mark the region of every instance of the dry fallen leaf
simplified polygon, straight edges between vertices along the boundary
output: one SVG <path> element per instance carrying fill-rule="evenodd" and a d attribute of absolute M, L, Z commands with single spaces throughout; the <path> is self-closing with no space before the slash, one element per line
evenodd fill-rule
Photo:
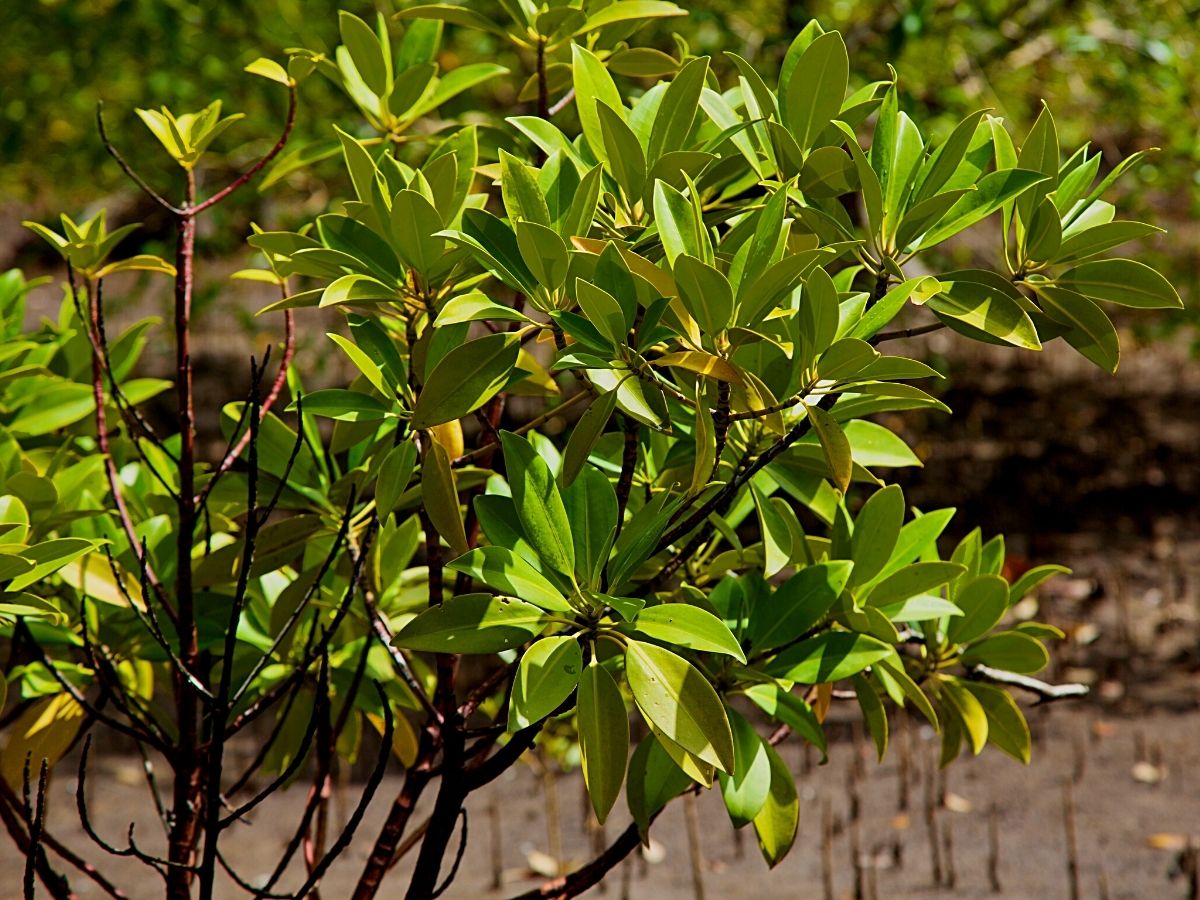
<path fill-rule="evenodd" d="M 1147 845 L 1153 849 L 1171 851 L 1181 851 L 1187 848 L 1189 841 L 1188 835 L 1176 833 L 1156 833 L 1147 837 Z"/>
<path fill-rule="evenodd" d="M 1165 766 L 1157 766 L 1149 762 L 1142 761 L 1135 764 L 1131 770 L 1131 774 L 1134 780 L 1140 783 L 1147 784 L 1156 784 L 1164 780 L 1167 774 L 1167 770 Z"/>
<path fill-rule="evenodd" d="M 947 792 L 945 796 L 944 803 L 945 808 L 951 811 L 959 813 L 965 813 L 970 812 L 973 808 L 972 803 L 966 798 L 952 792 Z"/>

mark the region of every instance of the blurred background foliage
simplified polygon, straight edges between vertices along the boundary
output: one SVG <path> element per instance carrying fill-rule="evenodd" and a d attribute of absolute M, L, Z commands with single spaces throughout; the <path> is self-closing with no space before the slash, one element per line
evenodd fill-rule
<path fill-rule="evenodd" d="M 1200 112 L 1200 3 L 1195 0 L 817 0 L 691 0 L 688 20 L 669 20 L 640 40 L 673 51 L 671 32 L 681 32 L 695 54 L 714 54 L 717 72 L 729 70 L 719 51 L 734 50 L 772 69 L 798 29 L 812 17 L 846 34 L 854 76 L 863 81 L 888 78 L 887 59 L 896 62 L 903 106 L 938 139 L 967 112 L 985 105 L 1009 119 L 1016 133 L 1025 133 L 1045 99 L 1056 115 L 1065 148 L 1089 141 L 1113 161 L 1145 147 L 1162 148 L 1121 183 L 1130 215 L 1164 224 L 1170 229 L 1143 249 L 1174 278 L 1189 308 L 1196 308 L 1200 262 L 1200 139 L 1196 135 Z M 0 216 L 0 263 L 35 267 L 42 249 L 8 222 L 106 205 L 115 216 L 145 220 L 152 245 L 157 223 L 104 154 L 95 130 L 95 104 L 102 99 L 113 138 L 156 184 L 169 184 L 170 171 L 133 112 L 133 107 L 166 105 L 180 111 L 201 107 L 214 97 L 248 117 L 222 138 L 223 164 L 232 172 L 274 141 L 284 102 L 278 87 L 241 71 L 259 55 L 282 59 L 284 47 L 331 48 L 337 41 L 337 8 L 365 15 L 409 6 L 408 0 L 204 0 L 25 0 L 7 6 L 0 81 Z M 320 166 L 261 195 L 245 194 L 205 236 L 209 255 L 236 252 L 250 219 L 293 225 L 324 205 L 331 190 Z M 470 92 L 442 111 L 449 115 L 474 109 L 497 117 L 521 111 L 518 91 L 531 64 L 488 35 L 450 27 L 439 60 L 445 70 L 467 57 L 494 59 L 518 73 Z M 327 81 L 313 77 L 303 84 L 297 143 L 330 137 L 330 123 L 355 126 L 347 105 Z M 468 5 L 486 10 L 495 0 L 472 0 Z M 214 184 L 229 172 L 210 172 Z"/>

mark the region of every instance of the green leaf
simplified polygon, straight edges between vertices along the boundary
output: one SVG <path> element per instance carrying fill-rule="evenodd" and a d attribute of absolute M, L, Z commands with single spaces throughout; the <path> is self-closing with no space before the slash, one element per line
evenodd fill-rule
<path fill-rule="evenodd" d="M 898 485 L 891 485 L 874 493 L 863 506 L 855 521 L 851 547 L 851 557 L 855 563 L 850 585 L 855 586 L 866 583 L 879 573 L 890 558 L 897 541 L 903 522 L 905 508 L 902 490 Z"/>
<path fill-rule="evenodd" d="M 673 266 L 680 254 L 687 254 L 702 260 L 706 257 L 703 248 L 708 244 L 699 232 L 691 201 L 675 188 L 660 180 L 655 183 L 653 195 L 653 208 L 655 220 L 668 263 Z"/>
<path fill-rule="evenodd" d="M 985 112 L 981 110 L 969 115 L 959 123 L 947 138 L 927 160 L 918 176 L 912 197 L 914 204 L 933 199 L 950 180 L 966 157 Z"/>
<path fill-rule="evenodd" d="M 615 490 L 607 477 L 597 469 L 588 466 L 575 481 L 563 490 L 563 502 L 570 522 L 576 562 L 576 575 L 587 585 L 597 587 L 615 536 L 619 512 Z"/>
<path fill-rule="evenodd" d="M 774 684 L 753 684 L 744 689 L 743 693 L 772 719 L 788 726 L 820 750 L 824 758 L 827 754 L 827 743 L 820 721 L 807 702 Z"/>
<path fill-rule="evenodd" d="M 850 579 L 854 564 L 846 559 L 821 563 L 804 568 L 777 588 L 768 602 L 757 604 L 751 619 L 750 640 L 755 651 L 768 651 L 787 644 L 801 636 L 821 622 L 837 600 Z"/>
<path fill-rule="evenodd" d="M 546 613 L 537 607 L 516 599 L 496 597 L 489 594 L 469 594 L 455 597 L 422 612 L 403 627 L 392 640 L 397 646 L 413 650 L 447 653 L 495 653 L 518 647 L 540 634 L 549 624 Z"/>
<path fill-rule="evenodd" d="M 1056 262 L 1073 262 L 1097 255 L 1127 242 L 1158 233 L 1162 233 L 1162 229 L 1146 224 L 1129 221 L 1113 221 L 1092 227 L 1064 238 L 1055 257 Z"/>
<path fill-rule="evenodd" d="M 279 83 L 289 87 L 293 83 L 287 71 L 282 65 L 275 61 L 267 58 L 259 58 L 244 67 L 244 71 Z"/>
<path fill-rule="evenodd" d="M 583 134 L 596 159 L 605 164 L 611 163 L 606 153 L 599 111 L 597 105 L 601 103 L 622 116 L 624 110 L 620 93 L 607 70 L 595 54 L 578 44 L 572 43 L 573 82 L 576 94 L 576 105 Z"/>
<path fill-rule="evenodd" d="M 901 568 L 877 583 L 866 597 L 864 602 L 871 606 L 884 607 L 920 594 L 927 593 L 957 578 L 966 571 L 965 567 L 956 563 L 933 561 L 922 561 Z"/>
<path fill-rule="evenodd" d="M 832 475 L 834 487 L 844 494 L 849 485 L 853 469 L 853 461 L 850 445 L 842 429 L 832 417 L 820 407 L 804 404 L 806 410 L 819 441 Z"/>
<path fill-rule="evenodd" d="M 843 38 L 838 32 L 829 32 L 817 38 L 804 51 L 789 76 L 783 107 L 780 111 L 783 123 L 795 138 L 801 150 L 809 150 L 817 137 L 840 111 L 848 83 L 849 61 Z"/>
<path fill-rule="evenodd" d="M 635 700 L 644 717 L 687 752 L 727 773 L 733 771 L 735 761 L 732 734 L 722 703 L 707 679 L 687 661 L 666 649 L 647 643 L 628 641 L 626 653 L 626 673 Z"/>
<path fill-rule="evenodd" d="M 1071 569 L 1057 565 L 1042 565 L 1030 569 L 1022 575 L 1017 581 L 1013 583 L 1009 591 L 1009 605 L 1011 606 L 1024 597 L 1038 586 L 1058 574 L 1070 574 Z"/>
<path fill-rule="evenodd" d="M 578 277 L 575 283 L 575 294 L 581 310 L 587 318 L 608 341 L 615 346 L 621 346 L 625 343 L 629 328 L 620 303 L 611 294 L 599 287 Z"/>
<path fill-rule="evenodd" d="M 752 481 L 750 485 L 752 497 L 758 516 L 764 551 L 764 576 L 770 578 L 791 563 L 793 552 L 793 535 L 789 523 L 786 505 L 782 508 L 772 501 L 777 498 L 765 497 Z"/>
<path fill-rule="evenodd" d="M 173 276 L 177 273 L 174 266 L 157 256 L 146 254 L 141 254 L 129 258 L 113 262 L 103 266 L 94 273 L 93 278 L 102 278 L 119 272 L 130 271 L 147 271 Z"/>
<path fill-rule="evenodd" d="M 398 302 L 401 296 L 398 290 L 368 275 L 351 274 L 339 277 L 330 283 L 320 294 L 319 306 L 324 308 L 343 304 L 365 304 L 374 305 L 387 302 Z"/>
<path fill-rule="evenodd" d="M 1055 284 L 1091 298 L 1142 309 L 1182 308 L 1183 304 L 1176 289 L 1158 272 L 1146 265 L 1129 259 L 1107 259 L 1084 263 L 1065 272 L 1055 280 Z"/>
<path fill-rule="evenodd" d="M 424 460 L 421 482 L 422 502 L 433 526 L 457 556 L 465 555 L 469 549 L 460 507 L 456 480 L 447 451 L 439 441 L 430 441 Z"/>
<path fill-rule="evenodd" d="M 369 394 L 351 390 L 330 388 L 317 391 L 305 396 L 303 403 L 305 413 L 323 416 L 342 421 L 355 422 L 377 421 L 387 417 L 391 411 L 391 406 Z"/>
<path fill-rule="evenodd" d="M 389 66 L 378 38 L 372 29 L 361 18 L 342 10 L 339 14 L 339 29 L 342 41 L 346 47 L 357 71 L 368 88 L 378 97 L 385 97 L 389 91 Z"/>
<path fill-rule="evenodd" d="M 395 246 L 405 262 L 420 273 L 426 275 L 442 263 L 445 250 L 445 239 L 439 235 L 445 225 L 441 215 L 429 200 L 415 190 L 405 190 L 397 193 L 393 201 L 390 219 L 391 228 L 396 240 Z"/>
<path fill-rule="evenodd" d="M 571 527 L 554 477 L 547 463 L 536 452 L 528 441 L 510 432 L 500 432 L 507 475 L 517 514 L 527 539 L 542 561 L 564 576 L 573 577 L 575 561 Z"/>
<path fill-rule="evenodd" d="M 746 658 L 736 639 L 725 623 L 708 611 L 686 603 L 665 603 L 643 609 L 634 622 L 632 630 L 640 636 L 693 650 L 726 654 L 744 663 Z"/>
<path fill-rule="evenodd" d="M 656 736 L 652 734 L 642 739 L 630 760 L 626 792 L 629 809 L 643 839 L 647 838 L 650 821 L 671 800 L 688 788 L 692 781 L 672 760 L 670 755 Z"/>
<path fill-rule="evenodd" d="M 974 696 L 986 714 L 988 742 L 1019 762 L 1028 766 L 1031 759 L 1031 735 L 1027 721 L 1013 698 L 1003 689 L 978 682 L 964 681 L 961 685 Z"/>
<path fill-rule="evenodd" d="M 1040 351 L 1041 345 L 1035 326 L 1025 311 L 1007 294 L 989 285 L 970 281 L 942 282 L 942 292 L 926 301 L 928 308 L 943 318 L 948 318 L 1015 346 Z"/>
<path fill-rule="evenodd" d="M 675 256 L 673 264 L 673 273 L 682 299 L 688 311 L 696 320 L 705 334 L 715 336 L 723 331 L 730 323 L 733 311 L 733 293 L 728 279 L 717 269 L 688 254 Z"/>
<path fill-rule="evenodd" d="M 762 808 L 753 821 L 761 852 L 768 865 L 773 868 L 788 854 L 795 840 L 799 819 L 799 801 L 793 777 L 787 765 L 770 744 L 764 744 L 770 765 L 771 780 L 769 792 Z"/>
<path fill-rule="evenodd" d="M 508 151 L 500 149 L 500 160 L 501 184 L 504 204 L 512 223 L 521 220 L 549 227 L 551 222 L 546 199 L 531 168 Z"/>
<path fill-rule="evenodd" d="M 851 447 L 852 460 L 857 464 L 866 467 L 886 467 L 891 468 L 923 465 L 920 460 L 902 439 L 885 427 L 874 422 L 863 420 L 853 420 L 844 424 L 843 430 Z"/>
<path fill-rule="evenodd" d="M 566 700 L 579 684 L 583 666 L 582 653 L 576 638 L 569 636 L 552 636 L 535 641 L 522 656 L 513 682 L 509 711 L 509 730 L 514 732 L 540 721 L 550 715 Z"/>
<path fill-rule="evenodd" d="M 603 824 L 619 794 L 625 776 L 629 744 L 629 729 L 627 713 L 617 685 L 609 673 L 594 658 L 584 671 L 579 683 L 577 715 L 581 764 L 586 785 L 598 820 Z"/>
<path fill-rule="evenodd" d="M 562 480 L 564 487 L 569 487 L 584 469 L 588 458 L 605 429 L 616 405 L 617 397 L 616 390 L 601 394 L 591 403 L 571 430 L 563 455 Z"/>
<path fill-rule="evenodd" d="M 961 197 L 935 226 L 925 233 L 915 250 L 926 249 L 939 243 L 987 217 L 1009 201 L 1034 185 L 1047 180 L 1042 173 L 1013 168 L 986 174 L 978 183 L 975 190 Z"/>
<path fill-rule="evenodd" d="M 1025 674 L 1033 674 L 1044 668 L 1050 661 L 1045 647 L 1037 639 L 1018 631 L 1005 631 L 991 636 L 971 646 L 962 653 L 961 662 L 968 667 L 981 664 L 1007 671 Z"/>
<path fill-rule="evenodd" d="M 574 34 L 581 35 L 596 31 L 609 25 L 625 22 L 645 20 L 662 17 L 683 16 L 687 15 L 686 10 L 680 8 L 673 3 L 656 0 L 623 0 L 623 2 L 613 3 L 591 14 L 583 25 Z"/>
<path fill-rule="evenodd" d="M 428 428 L 458 419 L 479 408 L 504 387 L 516 365 L 520 347 L 520 334 L 503 332 L 486 335 L 454 348 L 437 363 L 421 391 L 413 410 L 412 424 L 414 428 Z"/>
<path fill-rule="evenodd" d="M 390 449 L 380 466 L 377 478 L 375 495 L 377 511 L 382 521 L 395 510 L 400 498 L 407 488 L 417 462 L 417 448 L 412 442 L 406 441 Z"/>
<path fill-rule="evenodd" d="M 722 773 L 719 777 L 725 805 L 735 828 L 741 828 L 753 821 L 766 803 L 771 787 L 771 766 L 765 743 L 746 719 L 728 706 L 726 710 L 734 740 L 735 766 L 733 774 L 729 775 Z"/>
<path fill-rule="evenodd" d="M 1020 168 L 1041 173 L 1049 179 L 1017 200 L 1016 209 L 1020 222 L 1030 227 L 1036 211 L 1046 194 L 1057 187 L 1060 164 L 1060 148 L 1055 123 L 1048 107 L 1045 102 L 1020 151 L 1017 164 Z"/>
<path fill-rule="evenodd" d="M 624 193 L 628 204 L 632 207 L 641 196 L 644 188 L 647 171 L 645 154 L 637 136 L 625 121 L 624 116 L 605 103 L 599 102 L 597 106 L 597 115 L 608 169 Z"/>
<path fill-rule="evenodd" d="M 467 7 L 447 4 L 423 4 L 404 9 L 394 15 L 398 19 L 431 19 L 483 31 L 504 38 L 509 37 L 504 28 Z"/>
<path fill-rule="evenodd" d="M 799 187 L 806 197 L 813 199 L 829 199 L 853 192 L 858 186 L 857 168 L 849 155 L 839 147 L 828 146 L 815 149 L 809 154 L 800 172 Z"/>
<path fill-rule="evenodd" d="M 955 603 L 962 611 L 962 616 L 953 618 L 947 628 L 947 640 L 957 644 L 971 643 L 986 634 L 1000 621 L 1008 607 L 1008 584 L 1001 576 L 987 574 L 978 576 L 959 588 L 955 596 Z"/>
<path fill-rule="evenodd" d="M 498 546 L 486 546 L 477 548 L 447 564 L 448 569 L 468 575 L 507 595 L 511 595 L 550 611 L 570 613 L 572 609 L 558 589 L 544 576 L 510 549 Z"/>
<path fill-rule="evenodd" d="M 966 689 L 963 683 L 956 678 L 948 677 L 941 680 L 942 694 L 965 731 L 974 754 L 978 756 L 986 744 L 988 733 L 988 721 L 985 711 L 974 695 Z"/>
<path fill-rule="evenodd" d="M 452 298 L 443 305 L 434 323 L 434 328 L 474 321 L 512 321 L 531 323 L 531 319 L 513 308 L 493 301 L 481 292 L 474 291 Z"/>
<path fill-rule="evenodd" d="M 699 106 L 699 102 L 709 70 L 709 58 L 701 57 L 689 61 L 678 73 L 665 90 L 651 130 L 646 157 L 651 166 L 666 153 L 685 149 L 687 139 L 691 132 Z M 629 4 L 615 4 L 611 9 Z"/>
<path fill-rule="evenodd" d="M 851 676 L 874 664 L 892 652 L 891 646 L 870 636 L 841 631 L 831 631 L 806 640 L 785 650 L 766 666 L 766 672 L 800 683 L 815 684 L 837 681 Z"/>
<path fill-rule="evenodd" d="M 22 549 L 21 557 L 33 566 L 29 570 L 16 573 L 5 589 L 10 592 L 20 592 L 33 585 L 106 542 L 81 538 L 69 537 L 50 540 Z"/>
<path fill-rule="evenodd" d="M 418 105 L 407 111 L 407 117 L 413 118 L 425 115 L 459 94 L 483 82 L 507 73 L 509 69 L 492 63 L 478 63 L 459 66 L 438 79 L 434 88 Z"/>
<path fill-rule="evenodd" d="M 885 757 L 888 743 L 888 719 L 886 711 L 877 691 L 867 678 L 857 674 L 853 679 L 854 689 L 863 717 L 865 727 L 876 747 L 878 761 L 882 763 Z"/>
<path fill-rule="evenodd" d="M 550 228 L 531 222 L 517 221 L 514 226 L 518 244 L 523 259 L 539 286 L 551 292 L 559 290 L 566 282 L 569 269 L 569 259 L 567 245 L 559 234 Z"/>

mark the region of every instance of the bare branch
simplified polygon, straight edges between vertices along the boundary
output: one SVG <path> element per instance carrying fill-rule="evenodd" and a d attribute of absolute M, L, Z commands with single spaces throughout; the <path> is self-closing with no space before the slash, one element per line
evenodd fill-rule
<path fill-rule="evenodd" d="M 99 101 L 97 105 L 97 121 L 99 136 L 106 150 L 115 160 L 129 178 L 161 207 L 176 216 L 184 216 L 184 211 L 170 203 L 146 183 L 142 178 L 124 159 L 109 139 L 106 130 L 103 117 L 103 102 Z"/>
<path fill-rule="evenodd" d="M 219 203 L 248 182 L 285 148 L 295 121 L 297 96 L 295 84 L 288 84 L 289 102 L 283 130 L 275 145 L 260 159 L 230 184 L 207 199 L 184 210 L 183 214 L 193 217 Z"/>
<path fill-rule="evenodd" d="M 1086 696 L 1090 691 L 1086 685 L 1074 683 L 1056 685 L 1028 676 L 1005 671 L 982 665 L 971 667 L 968 674 L 971 678 L 996 684 L 1021 688 L 1037 696 L 1037 705 L 1058 700 L 1079 698 Z"/>

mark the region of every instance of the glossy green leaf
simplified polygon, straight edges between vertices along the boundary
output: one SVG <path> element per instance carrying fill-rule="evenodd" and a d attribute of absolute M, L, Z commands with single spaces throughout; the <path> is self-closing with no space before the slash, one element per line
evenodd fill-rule
<path fill-rule="evenodd" d="M 819 407 L 805 404 L 805 408 L 810 419 L 831 472 L 834 487 L 844 494 L 849 485 L 853 469 L 853 463 L 850 445 L 841 427 L 829 414 Z"/>
<path fill-rule="evenodd" d="M 509 709 L 509 731 L 515 731 L 528 727 L 552 714 L 576 689 L 583 671 L 582 653 L 578 641 L 572 636 L 552 636 L 535 641 L 522 656 L 513 680 Z"/>
<path fill-rule="evenodd" d="M 394 642 L 397 646 L 413 650 L 448 653 L 496 653 L 519 646 L 540 634 L 549 624 L 546 613 L 535 606 L 516 599 L 496 597 L 489 594 L 468 594 L 452 598 L 421 613 L 405 625 L 395 636 Z"/>
<path fill-rule="evenodd" d="M 935 561 L 921 561 L 901 568 L 876 583 L 864 601 L 871 606 L 882 607 L 937 589 L 963 574 L 966 568 L 956 563 Z"/>
<path fill-rule="evenodd" d="M 963 681 L 962 686 L 973 695 L 983 709 L 987 719 L 987 741 L 1019 762 L 1028 766 L 1031 760 L 1031 733 L 1025 717 L 1012 697 L 1003 688 L 972 681 Z"/>
<path fill-rule="evenodd" d="M 786 649 L 765 666 L 768 672 L 803 684 L 816 684 L 841 680 L 857 673 L 892 653 L 889 645 L 869 636 L 841 631 L 831 631 L 808 639 Z"/>
<path fill-rule="evenodd" d="M 405 441 L 392 448 L 384 458 L 380 466 L 376 482 L 376 492 L 375 496 L 377 511 L 381 519 L 386 520 L 387 516 L 397 508 L 398 501 L 407 488 L 415 468 L 417 460 L 417 448 L 411 441 Z"/>
<path fill-rule="evenodd" d="M 689 787 L 692 781 L 672 760 L 670 755 L 655 735 L 651 734 L 644 738 L 638 745 L 629 764 L 626 792 L 629 810 L 643 840 L 647 840 L 650 821 L 670 801 Z"/>
<path fill-rule="evenodd" d="M 563 502 L 571 527 L 577 576 L 586 584 L 597 586 L 615 536 L 618 517 L 618 505 L 615 491 L 609 479 L 599 470 L 593 467 L 587 467 L 562 492 Z"/>
<path fill-rule="evenodd" d="M 445 447 L 439 441 L 430 441 L 424 460 L 421 482 L 422 501 L 426 512 L 433 526 L 450 547 L 457 557 L 468 553 L 468 545 L 461 511 L 455 474 Z"/>
<path fill-rule="evenodd" d="M 959 588 L 955 596 L 955 603 L 962 611 L 962 616 L 953 618 L 947 627 L 947 638 L 953 643 L 969 643 L 985 635 L 1000 621 L 1008 607 L 1008 584 L 1001 576 L 985 574 L 975 577 Z"/>
<path fill-rule="evenodd" d="M 426 428 L 456 420 L 479 408 L 504 387 L 516 365 L 520 347 L 520 336 L 515 333 L 495 333 L 473 340 L 454 348 L 437 363 L 419 394 L 413 413 L 412 424 L 414 428 Z"/>
<path fill-rule="evenodd" d="M 820 721 L 811 707 L 806 701 L 774 684 L 761 683 L 752 685 L 744 689 L 743 693 L 769 717 L 774 720 L 787 725 L 794 731 L 819 749 L 824 757 L 827 753 L 827 743 Z"/>
<path fill-rule="evenodd" d="M 967 690 L 964 683 L 955 678 L 943 678 L 941 683 L 942 695 L 955 716 L 967 738 L 974 754 L 978 755 L 986 745 L 988 733 L 988 720 L 985 712 L 975 695 Z M 948 717 L 942 717 L 945 722 Z"/>
<path fill-rule="evenodd" d="M 1009 344 L 1026 349 L 1041 350 L 1041 345 L 1035 326 L 1025 311 L 1008 295 L 987 285 L 968 281 L 942 282 L 942 293 L 928 300 L 927 307 L 941 317 L 959 322 Z"/>
<path fill-rule="evenodd" d="M 877 691 L 868 679 L 861 675 L 856 675 L 853 679 L 855 693 L 862 714 L 865 727 L 875 746 L 879 762 L 883 762 L 888 744 L 889 733 L 887 712 Z"/>
<path fill-rule="evenodd" d="M 729 655 L 744 663 L 745 656 L 738 642 L 725 623 L 708 611 L 686 603 L 666 603 L 647 607 L 640 612 L 633 625 L 633 631 L 640 636 L 693 650 L 711 652 Z"/>
<path fill-rule="evenodd" d="M 581 764 L 590 799 L 598 820 L 603 824 L 618 796 L 625 776 L 629 744 L 629 728 L 627 714 L 620 692 L 611 675 L 593 659 L 580 678 L 578 694 L 578 722 Z"/>
<path fill-rule="evenodd" d="M 801 150 L 809 150 L 816 138 L 839 112 L 845 97 L 849 74 L 849 62 L 844 40 L 838 32 L 828 32 L 815 39 L 803 52 L 788 79 L 784 105 L 780 111 L 783 123 L 793 135 Z"/>
<path fill-rule="evenodd" d="M 734 770 L 733 739 L 723 705 L 707 679 L 687 661 L 666 649 L 647 643 L 629 640 L 626 652 L 626 671 L 631 691 L 642 714 L 669 738 L 689 753 L 727 773 Z"/>
<path fill-rule="evenodd" d="M 611 77 L 598 57 L 589 50 L 577 44 L 572 44 L 573 79 L 576 96 L 575 104 L 577 108 L 582 131 L 594 156 L 602 163 L 609 163 L 605 147 L 598 104 L 603 104 L 617 112 L 623 110 L 621 95 Z"/>
<path fill-rule="evenodd" d="M 761 852 L 770 867 L 776 866 L 789 852 L 795 840 L 799 822 L 799 801 L 793 777 L 787 765 L 770 744 L 764 744 L 770 765 L 771 780 L 768 795 L 762 808 L 753 821 Z"/>
<path fill-rule="evenodd" d="M 734 740 L 735 766 L 733 774 L 721 774 L 719 778 L 725 805 L 735 828 L 741 828 L 753 821 L 763 808 L 770 793 L 771 781 L 771 766 L 765 743 L 746 719 L 731 708 L 726 708 Z"/>
<path fill-rule="evenodd" d="M 588 458 L 607 425 L 616 406 L 617 395 L 615 390 L 600 394 L 589 406 L 571 430 L 563 456 L 562 479 L 564 486 L 569 486 L 584 469 Z"/>
<path fill-rule="evenodd" d="M 1003 670 L 1024 674 L 1035 674 L 1049 664 L 1049 657 L 1045 647 L 1035 638 L 1017 631 L 1005 631 L 993 635 L 971 646 L 964 651 L 961 658 L 964 665 L 971 666 L 980 664 Z"/>
<path fill-rule="evenodd" d="M 681 297 L 688 311 L 696 320 L 705 334 L 716 336 L 730 324 L 733 310 L 733 293 L 728 279 L 717 269 L 686 253 L 674 257 L 673 272 Z"/>
<path fill-rule="evenodd" d="M 758 604 L 751 619 L 750 640 L 755 652 L 771 650 L 790 643 L 821 623 L 840 595 L 850 579 L 854 563 L 844 560 L 835 560 L 807 566 L 778 587 L 767 602 Z"/>
<path fill-rule="evenodd" d="M 527 440 L 509 432 L 501 432 L 501 438 L 507 475 L 515 508 L 526 538 L 542 560 L 562 575 L 573 577 L 575 562 L 571 528 L 559 490 L 548 464 L 536 452 Z"/>
<path fill-rule="evenodd" d="M 938 223 L 923 236 L 916 249 L 927 249 L 962 231 L 1000 209 L 1003 204 L 1047 178 L 1040 173 L 1019 169 L 1007 169 L 985 175 L 978 183 L 975 190 L 961 197 Z"/>
<path fill-rule="evenodd" d="M 1055 284 L 1091 298 L 1142 309 L 1182 308 L 1183 304 L 1176 289 L 1158 272 L 1143 263 L 1127 259 L 1107 259 L 1083 263 L 1065 272 L 1055 280 Z"/>
<path fill-rule="evenodd" d="M 534 223 L 549 228 L 551 221 L 546 199 L 531 168 L 508 151 L 500 149 L 500 180 L 504 204 L 510 219 L 514 223 L 520 220 Z"/>
<path fill-rule="evenodd" d="M 447 564 L 447 569 L 465 574 L 507 595 L 513 596 L 547 610 L 558 612 L 573 612 L 571 607 L 557 588 L 544 576 L 509 548 L 498 546 L 485 546 L 476 548 Z"/>
<path fill-rule="evenodd" d="M 342 10 L 339 14 L 339 28 L 342 41 L 348 51 L 356 69 L 367 87 L 378 97 L 386 96 L 389 90 L 389 74 L 390 66 L 386 60 L 378 38 L 375 33 L 363 20 L 352 14 Z"/>
<path fill-rule="evenodd" d="M 855 586 L 868 582 L 881 571 L 890 558 L 902 527 L 905 508 L 903 494 L 899 486 L 891 485 L 873 493 L 856 516 L 851 548 L 851 558 L 855 561 L 850 585 Z"/>

